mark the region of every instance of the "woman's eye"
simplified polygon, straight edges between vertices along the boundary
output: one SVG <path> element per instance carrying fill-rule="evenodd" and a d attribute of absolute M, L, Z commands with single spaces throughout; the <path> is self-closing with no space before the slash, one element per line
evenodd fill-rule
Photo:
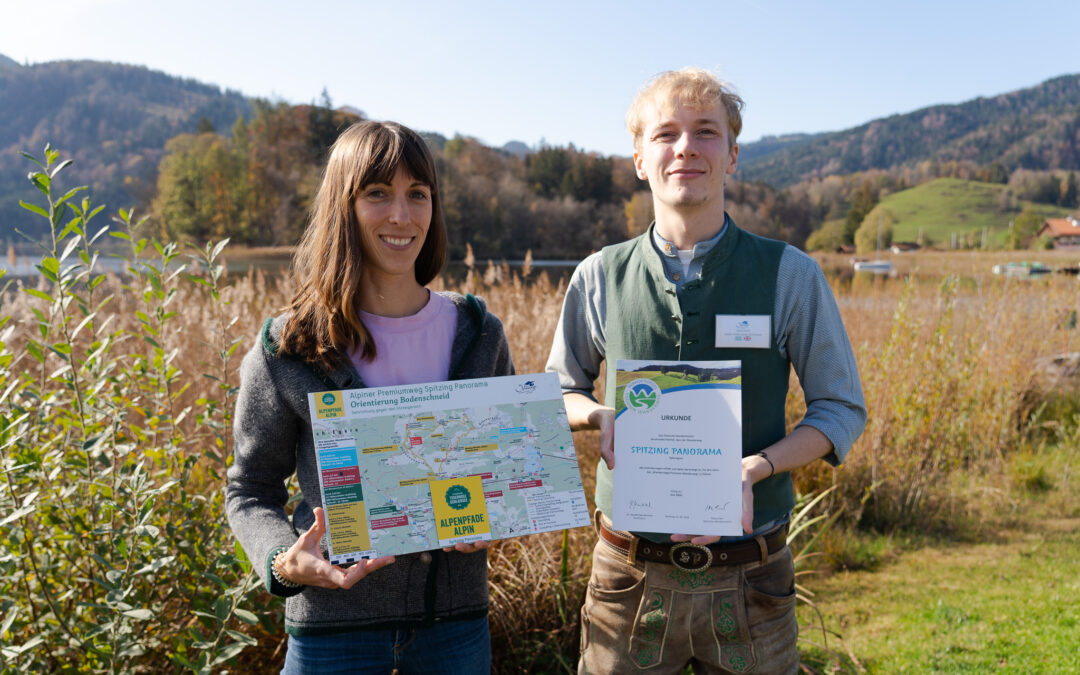
<path fill-rule="evenodd" d="M 424 191 L 420 190 L 416 190 L 411 193 L 411 198 L 418 200 L 422 200 L 426 201 L 429 197 L 428 193 Z"/>

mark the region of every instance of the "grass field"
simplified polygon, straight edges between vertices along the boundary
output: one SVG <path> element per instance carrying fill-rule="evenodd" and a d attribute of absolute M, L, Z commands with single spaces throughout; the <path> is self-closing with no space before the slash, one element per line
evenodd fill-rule
<path fill-rule="evenodd" d="M 1043 467 L 1054 467 L 1052 474 L 1031 482 L 1029 458 L 1014 459 L 1006 483 L 986 475 L 967 487 L 991 493 L 978 522 L 969 523 L 964 532 L 950 537 L 912 537 L 905 539 L 886 534 L 861 538 L 872 562 L 866 569 L 840 571 L 812 582 L 817 610 L 828 616 L 829 627 L 843 637 L 827 636 L 832 655 L 808 644 L 826 644 L 820 631 L 810 629 L 817 615 L 804 605 L 799 612 L 805 641 L 804 662 L 826 671 L 885 673 L 1080 673 L 1080 527 L 1080 491 L 1076 475 L 1080 451 L 1071 441 L 1038 454 Z"/>
<path fill-rule="evenodd" d="M 1023 673 L 1080 673 L 1080 580 L 1080 563 L 1074 554 L 1080 547 L 1080 518 L 1035 522 L 1031 527 L 1000 532 L 1001 542 L 941 543 L 909 552 L 880 570 L 840 573 L 815 585 L 818 607 L 828 618 L 866 670 L 871 673 L 982 672 Z M 803 626 L 811 622 L 810 610 L 803 611 Z M 808 633 L 807 638 L 820 640 L 820 634 Z"/>
<path fill-rule="evenodd" d="M 1002 191 L 1009 189 L 1004 185 L 949 178 L 942 178 L 884 197 L 880 205 L 889 210 L 896 219 L 893 229 L 893 241 L 917 241 L 920 230 L 934 242 L 947 245 L 954 233 L 960 238 L 974 232 L 980 236 L 983 229 L 987 229 L 997 245 L 1001 244 L 1011 222 L 1020 210 L 1002 212 L 998 205 Z M 1069 213 L 1068 209 L 1038 204 L 1033 206 L 1045 217 L 1061 217 Z M 1031 203 L 1020 201 L 1017 206 L 1022 209 Z"/>

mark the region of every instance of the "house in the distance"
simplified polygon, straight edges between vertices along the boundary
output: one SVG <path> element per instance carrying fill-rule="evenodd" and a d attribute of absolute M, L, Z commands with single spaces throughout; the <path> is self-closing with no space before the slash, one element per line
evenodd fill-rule
<path fill-rule="evenodd" d="M 1037 237 L 1050 236 L 1055 248 L 1080 248 L 1080 221 L 1071 215 L 1064 218 L 1050 218 L 1045 220 L 1043 225 L 1038 232 Z"/>

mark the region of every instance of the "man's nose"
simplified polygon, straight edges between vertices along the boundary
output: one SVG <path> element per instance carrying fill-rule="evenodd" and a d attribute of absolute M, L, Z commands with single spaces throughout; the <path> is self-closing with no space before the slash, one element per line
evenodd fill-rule
<path fill-rule="evenodd" d="M 694 142 L 693 134 L 687 132 L 680 135 L 677 141 L 675 148 L 676 154 L 681 157 L 693 157 L 697 155 L 697 151 Z"/>

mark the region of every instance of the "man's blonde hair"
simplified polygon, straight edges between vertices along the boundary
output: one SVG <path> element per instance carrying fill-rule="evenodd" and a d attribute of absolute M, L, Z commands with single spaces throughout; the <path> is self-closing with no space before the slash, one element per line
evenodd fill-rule
<path fill-rule="evenodd" d="M 726 114 L 729 131 L 729 145 L 734 145 L 742 126 L 741 111 L 745 103 L 732 89 L 729 83 L 722 81 L 709 71 L 700 68 L 689 67 L 674 71 L 666 71 L 657 75 L 645 84 L 627 111 L 626 118 L 627 127 L 632 135 L 635 149 L 639 150 L 644 128 L 644 113 L 649 104 L 656 104 L 663 114 L 670 114 L 678 104 L 688 108 L 704 110 L 722 105 Z"/>

